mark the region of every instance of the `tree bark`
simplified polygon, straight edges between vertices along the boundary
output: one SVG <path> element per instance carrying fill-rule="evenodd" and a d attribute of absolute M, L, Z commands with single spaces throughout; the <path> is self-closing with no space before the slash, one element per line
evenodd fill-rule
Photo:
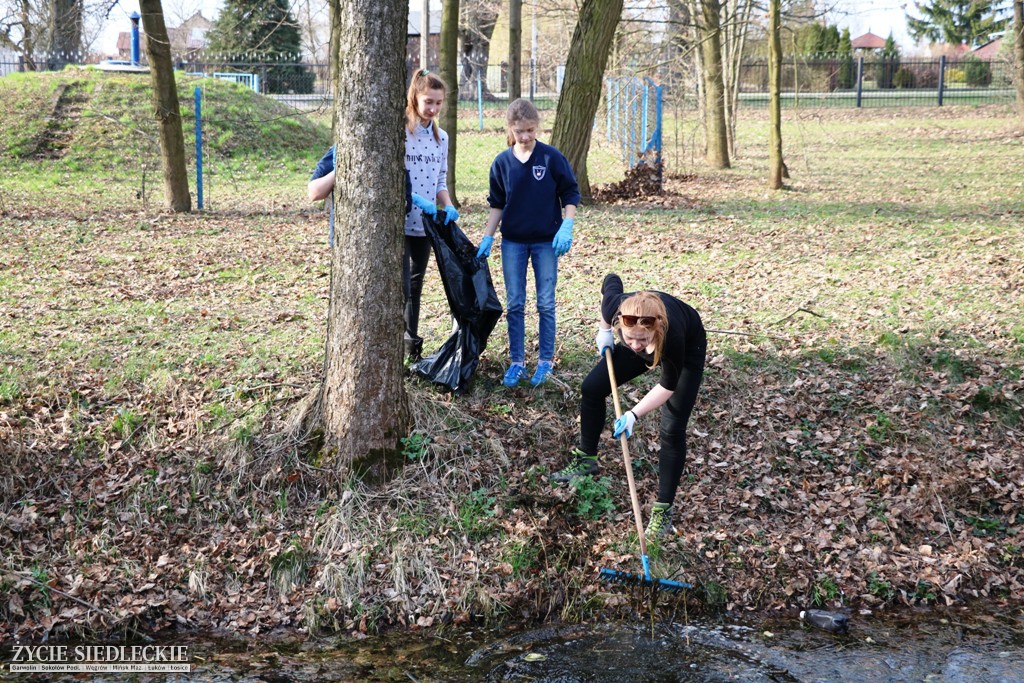
<path fill-rule="evenodd" d="M 601 98 L 602 81 L 613 40 L 623 9 L 623 0 L 584 0 L 570 45 L 561 92 L 557 106 L 551 141 L 565 156 L 571 165 L 583 197 L 588 199 L 591 195 L 586 163 L 594 120 Z"/>
<path fill-rule="evenodd" d="M 403 377 L 402 267 L 404 212 L 404 134 L 405 52 L 408 0 L 338 0 L 338 71 L 335 75 L 335 241 L 332 250 L 329 310 L 323 380 L 317 405 L 323 432 L 323 462 L 337 471 L 355 471 L 386 475 L 400 455 L 399 439 L 408 435 L 411 421 Z"/>
<path fill-rule="evenodd" d="M 55 55 L 62 57 L 66 61 L 76 60 L 82 46 L 83 14 L 83 5 L 82 0 L 52 0 L 50 36 L 50 49 L 51 57 Z"/>
<path fill-rule="evenodd" d="M 473 1 L 462 4 L 461 9 L 464 16 L 461 22 L 460 37 L 462 44 L 462 72 L 460 76 L 460 88 L 467 92 L 476 93 L 478 79 L 482 87 L 483 96 L 488 100 L 493 99 L 488 87 L 486 70 L 490 57 L 490 41 L 497 22 L 498 13 L 490 4 Z"/>
<path fill-rule="evenodd" d="M 439 73 L 449 88 L 440 115 L 440 125 L 448 134 L 447 186 L 451 201 L 456 207 L 460 206 L 456 192 L 456 172 L 459 88 L 458 67 L 458 40 L 459 0 L 443 0 L 442 20 L 440 38 Z"/>
<path fill-rule="evenodd" d="M 1016 102 L 1021 123 L 1024 124 L 1024 0 L 1014 0 L 1013 6 L 1014 60 L 1014 77 L 1016 88 Z"/>
<path fill-rule="evenodd" d="M 768 33 L 769 63 L 768 67 L 769 97 L 769 188 L 775 190 L 783 187 L 783 167 L 781 125 L 781 100 L 780 102 L 782 52 L 780 30 L 780 0 L 769 0 L 769 20 Z"/>
<path fill-rule="evenodd" d="M 189 212 L 191 208 L 191 198 L 189 192 L 181 114 L 171 57 L 170 46 L 160 0 L 140 0 L 140 8 L 145 37 L 145 47 L 149 64 L 155 114 L 158 123 L 164 186 L 164 205 L 166 209 L 175 212 Z"/>
<path fill-rule="evenodd" d="M 508 65 L 508 95 L 509 101 L 519 98 L 521 94 L 521 80 L 522 71 L 521 67 L 522 41 L 521 16 L 522 10 L 522 0 L 509 0 L 509 42 Z"/>
<path fill-rule="evenodd" d="M 721 169 L 730 168 L 727 131 L 725 116 L 725 92 L 723 76 L 719 0 L 703 0 L 701 4 L 702 14 L 702 40 L 703 80 L 705 85 L 706 105 L 706 135 L 707 139 L 706 160 L 711 166 Z"/>

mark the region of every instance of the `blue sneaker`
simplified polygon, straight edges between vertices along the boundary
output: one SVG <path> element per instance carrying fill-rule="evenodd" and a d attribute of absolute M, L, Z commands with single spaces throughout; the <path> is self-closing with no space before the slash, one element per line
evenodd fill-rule
<path fill-rule="evenodd" d="M 553 366 L 551 361 L 540 361 L 536 370 L 530 381 L 531 385 L 535 387 L 540 385 L 546 382 L 552 374 Z"/>
<path fill-rule="evenodd" d="M 502 384 L 507 387 L 515 387 L 522 379 L 526 372 L 525 364 L 512 364 L 506 372 L 502 381 Z"/>

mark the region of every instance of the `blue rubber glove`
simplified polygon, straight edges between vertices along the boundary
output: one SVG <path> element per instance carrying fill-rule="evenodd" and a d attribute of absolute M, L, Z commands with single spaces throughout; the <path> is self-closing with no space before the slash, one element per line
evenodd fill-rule
<path fill-rule="evenodd" d="M 614 349 L 615 341 L 613 330 L 611 328 L 603 329 L 599 327 L 596 337 L 595 342 L 598 350 L 598 354 L 603 357 L 605 354 L 605 348 Z"/>
<path fill-rule="evenodd" d="M 484 235 L 481 240 L 476 256 L 478 258 L 487 258 L 490 254 L 491 249 L 493 242 L 493 236 L 489 235 Z"/>
<path fill-rule="evenodd" d="M 615 421 L 614 426 L 613 436 L 617 438 L 624 434 L 627 439 L 631 437 L 636 419 L 636 415 L 631 411 L 627 411 Z"/>
<path fill-rule="evenodd" d="M 564 218 L 559 229 L 554 238 L 552 243 L 556 256 L 561 256 L 565 254 L 570 250 L 572 243 L 572 234 L 574 222 L 574 218 Z"/>
<path fill-rule="evenodd" d="M 431 216 L 435 216 L 437 212 L 437 207 L 435 203 L 429 201 L 413 192 L 411 196 L 413 205 L 420 209 L 425 214 Z"/>
<path fill-rule="evenodd" d="M 454 222 L 459 220 L 460 214 L 453 205 L 448 205 L 442 208 L 445 215 L 444 224 L 448 224 L 450 222 Z"/>

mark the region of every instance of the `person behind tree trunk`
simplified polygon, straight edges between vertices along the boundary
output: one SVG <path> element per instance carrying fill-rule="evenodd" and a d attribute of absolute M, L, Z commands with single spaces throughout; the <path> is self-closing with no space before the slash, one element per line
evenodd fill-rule
<path fill-rule="evenodd" d="M 686 459 L 686 430 L 702 379 L 707 346 L 705 330 L 697 310 L 671 295 L 654 291 L 623 293 L 623 284 L 618 275 L 608 274 L 601 287 L 602 301 L 596 343 L 601 359 L 584 380 L 581 393 L 579 445 L 571 451 L 569 465 L 551 476 L 552 483 L 567 483 L 576 477 L 598 474 L 597 446 L 606 418 L 606 399 L 612 393 L 604 348 L 611 348 L 614 374 L 620 385 L 660 365 L 661 379 L 639 402 L 615 421 L 613 431 L 615 437 L 632 435 L 635 422 L 658 408 L 662 408 L 660 426 L 659 487 L 646 532 L 648 536 L 661 536 L 673 532 L 672 507 Z M 615 343 L 616 330 L 622 342 Z"/>
<path fill-rule="evenodd" d="M 553 368 L 555 339 L 555 293 L 558 259 L 571 249 L 574 220 L 581 194 L 571 167 L 559 150 L 536 139 L 540 121 L 539 113 L 531 102 L 521 98 L 511 102 L 507 109 L 508 148 L 497 155 L 490 169 L 488 202 L 491 208 L 477 256 L 488 257 L 500 221 L 502 235 L 501 252 L 507 302 L 506 316 L 509 338 L 510 365 L 503 378 L 503 385 L 515 387 L 526 374 L 524 341 L 527 264 L 532 260 L 539 318 L 539 362 L 530 383 L 534 386 L 542 385 L 550 376 Z"/>
<path fill-rule="evenodd" d="M 307 188 L 309 200 L 314 202 L 327 199 L 332 196 L 336 175 L 336 166 L 334 149 L 332 145 L 327 151 L 315 167 Z M 409 172 L 406 168 L 405 175 L 405 192 L 406 214 L 410 213 L 412 206 L 411 182 Z M 334 206 L 331 200 L 329 216 L 329 245 L 333 245 L 334 227 Z"/>

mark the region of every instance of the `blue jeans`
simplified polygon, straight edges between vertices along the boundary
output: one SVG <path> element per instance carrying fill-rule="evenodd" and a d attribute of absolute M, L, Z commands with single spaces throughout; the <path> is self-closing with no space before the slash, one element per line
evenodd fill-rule
<path fill-rule="evenodd" d="M 557 281 L 557 260 L 551 241 L 532 243 L 513 242 L 503 238 L 501 244 L 502 267 L 506 292 L 506 316 L 509 338 L 510 358 L 513 363 L 525 363 L 524 343 L 525 329 L 524 315 L 526 296 L 527 263 L 532 260 L 537 294 L 537 309 L 539 316 L 539 361 L 553 361 L 556 323 L 555 314 L 555 289 Z"/>

